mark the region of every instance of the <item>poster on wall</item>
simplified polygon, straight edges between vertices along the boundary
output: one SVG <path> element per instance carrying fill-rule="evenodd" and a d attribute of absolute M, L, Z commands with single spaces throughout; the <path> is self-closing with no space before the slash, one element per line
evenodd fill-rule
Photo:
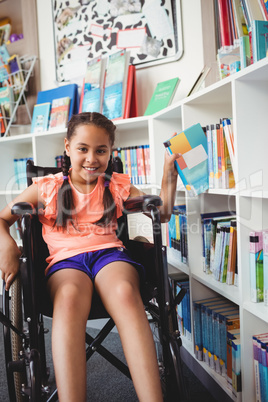
<path fill-rule="evenodd" d="M 61 0 L 52 0 L 56 63 L 57 81 L 69 81 L 77 77 L 84 75 L 87 61 L 102 55 L 108 55 L 125 48 L 131 52 L 130 62 L 137 68 L 170 61 L 178 60 L 182 54 L 182 41 L 180 7 L 180 1 L 176 0 L 73 0 L 66 1 Z"/>

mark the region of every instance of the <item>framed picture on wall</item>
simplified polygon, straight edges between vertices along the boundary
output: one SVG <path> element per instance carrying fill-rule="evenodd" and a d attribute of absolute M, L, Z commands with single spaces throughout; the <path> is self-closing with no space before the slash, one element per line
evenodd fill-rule
<path fill-rule="evenodd" d="M 55 49 L 56 57 L 56 74 L 58 82 L 71 80 L 78 76 L 83 76 L 85 71 L 87 61 L 101 55 L 108 55 L 125 48 L 131 52 L 130 62 L 138 68 L 147 67 L 155 64 L 170 62 L 179 59 L 183 53 L 181 14 L 180 0 L 72 0 L 66 1 L 52 0 Z"/>

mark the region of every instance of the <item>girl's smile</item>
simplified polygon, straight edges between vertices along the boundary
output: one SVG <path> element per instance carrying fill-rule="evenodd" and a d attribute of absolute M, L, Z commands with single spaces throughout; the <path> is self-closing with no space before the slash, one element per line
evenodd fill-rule
<path fill-rule="evenodd" d="M 95 187 L 99 175 L 103 174 L 106 170 L 109 162 L 112 150 L 108 135 L 105 129 L 88 124 L 90 125 L 83 125 L 79 126 L 70 141 L 65 138 L 65 146 L 67 155 L 70 157 L 72 169 L 71 174 L 72 184 L 80 186 L 87 185 L 87 190 L 86 192 L 91 191 Z M 88 184 L 91 188 L 88 189 Z"/>

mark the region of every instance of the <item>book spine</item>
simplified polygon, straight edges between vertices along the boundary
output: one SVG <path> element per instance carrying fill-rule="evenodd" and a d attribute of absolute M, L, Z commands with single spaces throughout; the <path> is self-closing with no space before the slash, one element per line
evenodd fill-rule
<path fill-rule="evenodd" d="M 264 302 L 265 306 L 268 306 L 268 232 L 264 230 L 263 235 L 263 284 L 264 290 L 263 288 L 264 298 Z"/>
<path fill-rule="evenodd" d="M 222 48 L 223 47 L 232 45 L 231 34 L 230 26 L 229 21 L 230 21 L 229 17 L 228 0 L 218 0 L 218 8 L 219 18 L 220 32 Z"/>
<path fill-rule="evenodd" d="M 220 187 L 219 184 L 219 180 L 218 161 L 218 149 L 217 136 L 217 132 L 214 124 L 211 125 L 212 140 L 212 144 L 213 152 L 212 151 L 213 157 L 213 163 L 214 181 L 214 187 L 218 189 Z"/>
<path fill-rule="evenodd" d="M 212 133 L 210 127 L 211 126 L 207 126 L 206 132 L 207 134 L 207 139 L 208 157 L 208 166 L 209 184 L 209 188 L 213 189 L 214 187 L 214 178 L 213 159 L 213 150 Z"/>
<path fill-rule="evenodd" d="M 263 288 L 261 289 L 262 284 L 263 286 L 263 279 L 261 282 L 261 274 L 263 274 L 263 237 L 262 232 L 251 232 L 249 237 L 250 245 L 249 261 L 250 267 L 250 279 L 251 301 L 254 302 L 258 302 L 263 301 Z"/>

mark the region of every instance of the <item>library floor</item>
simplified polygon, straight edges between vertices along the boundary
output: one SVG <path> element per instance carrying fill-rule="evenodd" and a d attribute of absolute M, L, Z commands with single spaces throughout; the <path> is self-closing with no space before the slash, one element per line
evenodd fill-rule
<path fill-rule="evenodd" d="M 100 355 L 96 354 L 91 357 L 87 366 L 88 374 L 88 382 L 87 391 L 88 401 L 101 402 L 120 402 L 124 401 L 131 402 L 138 402 L 132 382 L 104 360 Z M 185 365 L 183 365 L 184 372 L 189 389 L 190 395 L 190 402 L 217 402 L 201 383 Z M 0 334 L 0 360 L 2 363 L 0 366 L 0 402 L 6 402 L 9 400 L 7 387 L 4 361 L 3 338 L 3 332 L 1 327 Z M 103 343 L 111 352 L 116 354 L 120 359 L 124 360 L 123 353 L 118 333 L 115 329 Z M 47 364 L 50 369 L 50 374 L 49 385 L 52 392 L 55 388 L 55 381 L 53 367 L 51 357 L 50 335 L 47 335 L 46 340 Z M 89 327 L 88 331 L 93 337 L 97 332 L 98 324 L 93 324 L 95 328 Z M 51 330 L 51 320 L 45 318 L 45 327 Z"/>

